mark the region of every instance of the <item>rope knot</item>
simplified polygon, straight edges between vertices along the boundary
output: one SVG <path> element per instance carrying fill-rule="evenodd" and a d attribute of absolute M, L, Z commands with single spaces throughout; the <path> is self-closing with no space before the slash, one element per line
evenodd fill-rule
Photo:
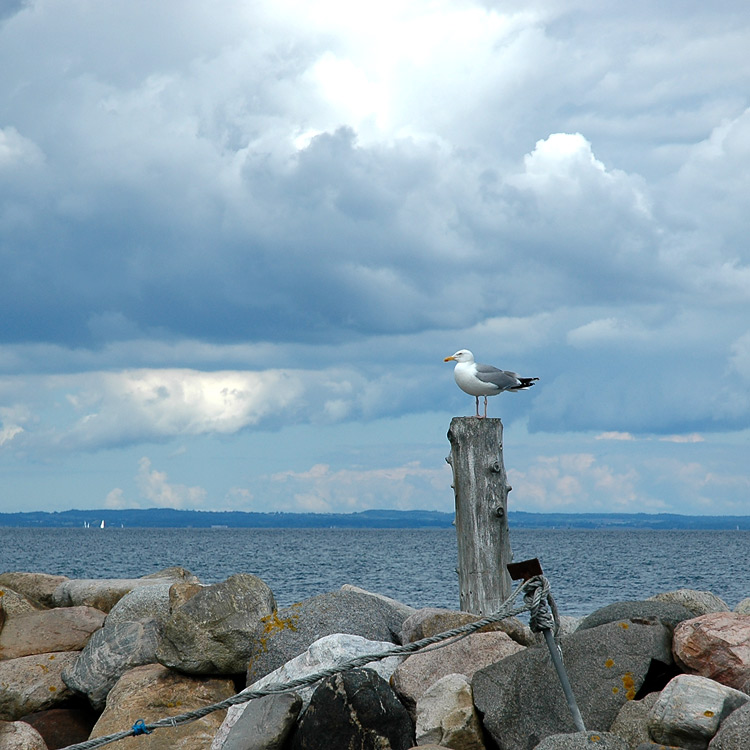
<path fill-rule="evenodd" d="M 556 634 L 558 627 L 554 604 L 550 604 L 550 584 L 544 576 L 536 576 L 525 583 L 524 603 L 529 607 L 530 615 L 529 625 L 531 630 L 536 633 L 545 630 L 549 630 Z"/>
<path fill-rule="evenodd" d="M 135 736 L 146 734 L 150 734 L 152 732 L 146 726 L 144 720 L 140 719 L 133 724 L 132 730 L 132 734 Z"/>

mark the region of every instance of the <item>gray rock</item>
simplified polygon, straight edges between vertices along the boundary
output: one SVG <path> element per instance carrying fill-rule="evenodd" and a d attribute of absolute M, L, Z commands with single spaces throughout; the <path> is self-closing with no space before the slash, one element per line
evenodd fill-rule
<path fill-rule="evenodd" d="M 32 727 L 24 722 L 18 721 L 8 722 L 0 720 L 0 750 L 47 750 L 47 746 L 40 734 Z"/>
<path fill-rule="evenodd" d="M 578 626 L 577 631 L 584 630 L 620 620 L 658 619 L 672 629 L 682 621 L 690 619 L 694 616 L 690 610 L 679 604 L 672 602 L 650 601 L 624 601 L 611 604 L 597 610 L 585 618 Z"/>
<path fill-rule="evenodd" d="M 358 656 L 381 653 L 393 647 L 390 642 L 374 642 L 358 636 L 347 634 L 334 634 L 317 640 L 306 651 L 249 686 L 246 690 L 258 690 L 273 685 L 284 684 L 296 679 L 309 676 L 322 670 L 338 666 Z M 249 704 L 245 703 L 230 707 L 219 731 L 214 738 L 211 750 L 221 750 L 229 732 Z M 404 657 L 400 656 L 392 656 L 369 663 L 368 667 L 388 681 Z M 318 684 L 297 688 L 296 692 L 302 700 L 302 710 L 306 709 Z"/>
<path fill-rule="evenodd" d="M 86 605 L 95 607 L 105 612 L 109 612 L 119 600 L 132 590 L 140 587 L 185 581 L 185 575 L 192 576 L 181 568 L 169 568 L 161 575 L 130 579 L 77 579 L 65 580 L 56 587 L 52 599 L 55 607 L 67 607 L 79 605 Z"/>
<path fill-rule="evenodd" d="M 108 626 L 124 622 L 130 622 L 144 620 L 156 620 L 164 623 L 170 616 L 170 589 L 174 584 L 165 582 L 147 586 L 141 586 L 132 590 L 120 599 L 112 608 L 107 616 L 106 624 Z"/>
<path fill-rule="evenodd" d="M 416 738 L 418 746 L 430 743 L 459 750 L 485 750 L 481 723 L 474 707 L 470 683 L 463 674 L 449 674 L 430 686 L 422 695 L 417 703 L 416 712 Z"/>
<path fill-rule="evenodd" d="M 20 572 L 8 572 L 0 574 L 0 586 L 6 586 L 28 598 L 32 601 L 48 608 L 56 606 L 53 599 L 54 592 L 61 583 L 68 580 L 66 576 L 51 575 L 42 573 Z"/>
<path fill-rule="evenodd" d="M 109 692 L 123 674 L 134 667 L 155 662 L 156 649 L 160 639 L 162 625 L 153 620 L 148 621 L 124 622 L 106 626 L 95 634 L 83 650 L 76 662 L 63 671 L 62 678 L 71 689 L 87 695 L 92 706 L 98 710 L 103 709 Z"/>
<path fill-rule="evenodd" d="M 729 716 L 722 721 L 718 731 L 709 744 L 709 750 L 747 750 L 750 740 L 750 702 L 732 712 Z"/>
<path fill-rule="evenodd" d="M 645 742 L 650 742 L 650 736 L 648 732 L 648 724 L 650 711 L 660 694 L 655 692 L 647 695 L 641 700 L 635 700 L 629 701 L 623 705 L 609 731 L 623 738 L 629 747 L 635 747 Z"/>
<path fill-rule="evenodd" d="M 608 731 L 623 704 L 637 696 L 654 661 L 666 665 L 672 663 L 670 630 L 659 621 L 635 622 L 624 620 L 576 632 L 562 639 L 565 663 L 569 678 L 586 726 Z M 544 737 L 576 730 L 547 649 L 538 645 L 509 656 L 501 661 L 475 673 L 472 682 L 475 704 L 483 717 L 484 725 L 500 748 L 510 750 L 532 747 Z"/>
<path fill-rule="evenodd" d="M 692 612 L 694 616 L 698 616 L 711 613 L 720 612 L 728 612 L 730 609 L 726 602 L 719 597 L 708 591 L 701 591 L 689 589 L 677 589 L 679 590 L 661 593 L 649 598 L 648 601 L 659 601 L 676 603 L 683 606 Z"/>
<path fill-rule="evenodd" d="M 738 603 L 734 610 L 735 613 L 740 614 L 746 615 L 750 614 L 750 598 L 745 598 Z"/>
<path fill-rule="evenodd" d="M 286 693 L 271 695 L 251 701 L 229 733 L 223 745 L 223 750 L 283 750 L 284 744 L 292 730 L 302 707 L 302 699 L 296 693 Z"/>
<path fill-rule="evenodd" d="M 392 598 L 381 594 L 375 593 L 351 584 L 343 584 L 340 590 L 344 592 L 351 592 L 373 597 L 388 604 L 395 610 L 405 619 L 417 612 L 416 608 L 412 607 Z"/>
<path fill-rule="evenodd" d="M 667 744 L 679 745 L 687 750 L 704 750 L 717 732 L 720 724 L 725 717 L 750 700 L 748 695 L 710 679 L 694 675 L 677 675 L 664 689 L 650 712 L 649 723 L 649 733 L 653 740 Z"/>
<path fill-rule="evenodd" d="M 334 748 L 381 748 L 385 750 L 408 750 L 414 743 L 413 727 L 406 711 L 386 682 L 370 669 L 356 669 L 334 675 L 322 682 L 313 695 L 310 705 L 301 718 L 290 744 L 290 750 L 330 750 Z"/>
<path fill-rule="evenodd" d="M 43 606 L 36 602 L 6 586 L 0 586 L 0 624 L 3 620 L 3 614 L 10 616 L 21 614 L 26 614 L 40 610 Z"/>
<path fill-rule="evenodd" d="M 536 750 L 629 750 L 628 744 L 621 738 L 612 733 L 587 731 L 567 734 L 558 734 L 549 736 L 544 739 L 536 746 Z"/>
<path fill-rule="evenodd" d="M 54 707 L 72 697 L 73 693 L 62 680 L 61 673 L 65 667 L 74 662 L 78 657 L 78 652 L 59 652 L 26 656 L 0 662 L 0 719 L 14 721 L 30 713 Z"/>
<path fill-rule="evenodd" d="M 396 642 L 403 620 L 403 611 L 380 599 L 371 596 L 349 591 L 335 591 L 316 596 L 278 611 L 262 619 L 252 636 L 247 681 L 250 684 L 302 653 L 315 641 L 327 635 L 338 633 L 347 633 L 361 636 L 370 640 Z"/>
<path fill-rule="evenodd" d="M 156 653 L 158 661 L 168 667 L 190 674 L 239 674 L 246 670 L 248 661 L 258 644 L 251 639 L 262 617 L 272 616 L 275 606 L 275 600 L 269 587 L 258 577 L 247 574 L 237 574 L 220 583 L 204 587 L 180 606 L 174 608 L 164 627 L 163 637 Z"/>

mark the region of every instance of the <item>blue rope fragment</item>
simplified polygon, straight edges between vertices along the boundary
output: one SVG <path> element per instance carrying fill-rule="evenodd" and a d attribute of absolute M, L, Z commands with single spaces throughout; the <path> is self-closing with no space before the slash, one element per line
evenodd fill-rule
<path fill-rule="evenodd" d="M 132 735 L 136 736 L 144 734 L 149 734 L 152 732 L 146 726 L 143 719 L 138 719 L 134 724 L 132 728 Z"/>

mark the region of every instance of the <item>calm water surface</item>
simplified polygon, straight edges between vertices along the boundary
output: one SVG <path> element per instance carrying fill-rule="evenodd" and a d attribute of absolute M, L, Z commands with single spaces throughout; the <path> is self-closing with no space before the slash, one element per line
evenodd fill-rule
<path fill-rule="evenodd" d="M 0 528 L 0 571 L 27 570 L 77 577 L 138 577 L 172 565 L 184 566 L 206 583 L 218 582 L 237 572 L 253 573 L 268 582 L 280 607 L 349 583 L 393 597 L 415 607 L 432 606 L 458 608 L 455 530 L 231 529 L 46 529 Z M 712 591 L 732 606 L 750 594 L 750 531 L 510 530 L 515 561 L 539 556 L 562 614 L 583 615 L 613 601 L 644 598 L 660 592 L 684 587 Z"/>

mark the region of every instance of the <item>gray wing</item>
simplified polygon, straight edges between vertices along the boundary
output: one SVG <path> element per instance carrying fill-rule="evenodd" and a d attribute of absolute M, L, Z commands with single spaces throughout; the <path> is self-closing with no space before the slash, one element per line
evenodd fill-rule
<path fill-rule="evenodd" d="M 476 375 L 479 380 L 485 383 L 495 385 L 500 391 L 519 386 L 521 383 L 518 374 L 510 371 L 501 370 L 490 365 L 482 364 L 476 364 Z"/>

